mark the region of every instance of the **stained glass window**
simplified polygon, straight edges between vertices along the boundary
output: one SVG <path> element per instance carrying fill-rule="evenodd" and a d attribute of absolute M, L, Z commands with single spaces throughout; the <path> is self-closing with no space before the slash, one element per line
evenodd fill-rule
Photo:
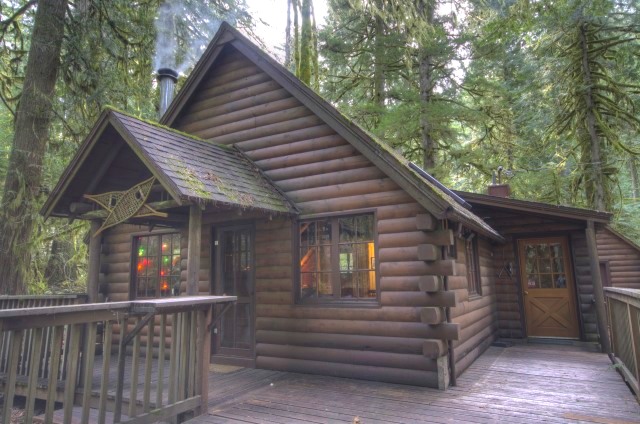
<path fill-rule="evenodd" d="M 134 285 L 136 298 L 150 298 L 176 296 L 180 294 L 180 274 L 181 270 L 180 239 L 179 233 L 137 236 L 134 241 L 135 262 Z"/>

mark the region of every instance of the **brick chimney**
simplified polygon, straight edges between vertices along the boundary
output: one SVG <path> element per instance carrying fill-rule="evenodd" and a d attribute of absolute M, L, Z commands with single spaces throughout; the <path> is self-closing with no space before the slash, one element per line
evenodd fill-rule
<path fill-rule="evenodd" d="M 492 184 L 488 186 L 488 195 L 492 196 L 505 198 L 509 198 L 511 193 L 509 184 L 501 184 L 501 174 L 503 170 L 502 166 L 497 167 L 497 184 L 496 181 L 496 171 L 493 172 L 492 180 Z"/>

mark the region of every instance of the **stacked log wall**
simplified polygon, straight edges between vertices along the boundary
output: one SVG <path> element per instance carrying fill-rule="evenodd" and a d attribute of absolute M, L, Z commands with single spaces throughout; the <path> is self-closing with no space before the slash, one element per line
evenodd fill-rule
<path fill-rule="evenodd" d="M 428 354 L 433 355 L 432 345 L 457 336 L 457 328 L 442 322 L 444 314 L 437 311 L 453 299 L 444 292 L 427 292 L 419 288 L 421 277 L 452 273 L 453 266 L 439 257 L 422 260 L 417 246 L 426 246 L 424 254 L 437 250 L 438 243 L 448 243 L 449 234 L 437 233 L 435 224 L 424 231 L 417 227 L 418 216 L 428 216 L 425 209 L 331 128 L 243 56 L 232 49 L 224 53 L 174 125 L 178 129 L 215 143 L 237 146 L 263 170 L 300 209 L 302 217 L 328 213 L 360 213 L 364 210 L 375 212 L 378 239 L 376 260 L 380 294 L 379 304 L 317 306 L 296 304 L 294 299 L 293 228 L 289 220 L 256 220 L 256 363 L 257 367 L 433 386 L 438 386 L 437 358 L 447 354 L 436 348 L 436 358 L 423 355 L 426 341 Z M 424 323 L 425 319 L 441 320 L 433 323 Z M 421 311 L 430 308 L 424 318 Z"/>
<path fill-rule="evenodd" d="M 610 273 L 610 283 L 612 287 L 631 288 L 640 289 L 640 249 L 631 242 L 624 239 L 605 227 L 598 229 L 596 236 L 599 258 L 601 262 L 607 262 Z"/>
<path fill-rule="evenodd" d="M 455 292 L 458 299 L 458 306 L 451 308 L 451 315 L 452 321 L 460 326 L 460 337 L 452 343 L 456 374 L 457 377 L 468 368 L 471 363 L 483 353 L 497 337 L 498 331 L 498 315 L 493 247 L 487 239 L 480 238 L 477 245 L 481 285 L 481 294 L 470 293 L 468 289 L 467 265 L 464 239 L 458 239 L 456 245 L 457 254 L 456 265 L 456 276 L 448 276 L 448 282 L 449 290 Z"/>

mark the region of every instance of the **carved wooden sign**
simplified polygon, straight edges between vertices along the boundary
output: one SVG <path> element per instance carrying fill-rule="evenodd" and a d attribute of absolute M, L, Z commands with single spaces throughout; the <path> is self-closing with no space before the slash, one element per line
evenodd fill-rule
<path fill-rule="evenodd" d="M 109 212 L 107 217 L 94 236 L 99 234 L 106 229 L 123 222 L 130 218 L 151 216 L 168 217 L 166 213 L 157 211 L 145 203 L 151 191 L 151 189 L 155 181 L 155 176 L 148 179 L 137 184 L 125 191 L 114 191 L 101 194 L 90 195 L 86 194 L 82 196 L 97 203 Z"/>

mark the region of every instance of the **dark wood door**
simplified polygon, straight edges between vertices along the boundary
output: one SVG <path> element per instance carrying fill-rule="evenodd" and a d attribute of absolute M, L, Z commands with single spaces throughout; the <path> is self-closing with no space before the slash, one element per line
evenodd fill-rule
<path fill-rule="evenodd" d="M 217 230 L 214 239 L 215 254 L 216 284 L 215 293 L 219 294 L 237 296 L 237 302 L 226 311 L 214 332 L 214 355 L 242 358 L 246 360 L 254 357 L 254 269 L 253 230 L 251 226 L 243 225 L 242 226 L 222 227 Z"/>
<path fill-rule="evenodd" d="M 547 238 L 523 239 L 518 241 L 519 253 L 521 268 L 521 280 L 524 302 L 527 336 L 533 337 L 579 338 L 579 329 L 576 308 L 576 302 L 568 242 L 565 237 L 549 237 Z"/>

